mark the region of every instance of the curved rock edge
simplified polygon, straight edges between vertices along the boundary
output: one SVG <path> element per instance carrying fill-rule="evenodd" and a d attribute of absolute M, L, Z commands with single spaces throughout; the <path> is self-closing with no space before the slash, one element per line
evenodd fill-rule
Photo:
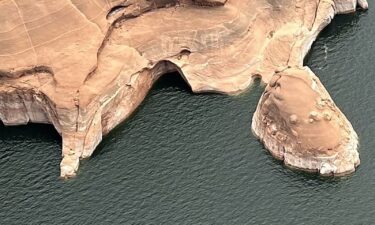
<path fill-rule="evenodd" d="M 258 104 L 257 109 L 253 116 L 251 129 L 254 135 L 262 142 L 265 147 L 271 154 L 275 158 L 282 161 L 287 167 L 308 172 L 318 173 L 324 176 L 344 176 L 353 173 L 360 163 L 358 148 L 359 144 L 357 135 L 351 124 L 345 116 L 339 109 L 338 107 L 334 105 L 335 111 L 344 122 L 342 127 L 346 127 L 349 134 L 349 139 L 344 146 L 339 146 L 341 150 L 331 156 L 312 156 L 308 154 L 295 154 L 299 152 L 292 147 L 296 145 L 287 144 L 279 141 L 277 138 L 272 135 L 267 133 L 266 127 L 262 121 L 263 116 L 261 115 L 262 101 L 264 94 L 263 94 Z M 311 70 L 306 67 L 304 68 L 313 78 L 317 79 Z M 320 94 L 325 94 L 333 102 L 328 93 L 324 90 L 327 93 L 320 93 L 316 90 Z M 286 121 L 277 121 L 280 123 L 284 123 Z M 320 83 L 320 88 L 324 88 Z"/>
<path fill-rule="evenodd" d="M 130 80 L 133 85 L 127 85 L 116 90 L 109 98 L 103 99 L 99 96 L 95 101 L 91 101 L 85 108 L 81 108 L 78 101 L 76 109 L 61 109 L 57 112 L 52 100 L 47 96 L 37 90 L 47 82 L 55 82 L 46 78 L 45 83 L 41 83 L 36 85 L 33 91 L 29 93 L 30 87 L 23 89 L 25 90 L 14 89 L 13 96 L 10 95 L 8 101 L 14 103 L 15 109 L 22 107 L 25 111 L 21 118 L 12 118 L 9 116 L 0 115 L 0 119 L 7 125 L 14 125 L 25 124 L 29 122 L 42 123 L 52 123 L 56 129 L 63 137 L 63 159 L 61 163 L 61 176 L 66 178 L 75 176 L 78 169 L 80 158 L 86 158 L 90 156 L 102 139 L 103 136 L 129 116 L 141 102 L 153 84 L 162 74 L 173 71 L 178 71 L 196 93 L 205 92 L 217 92 L 227 94 L 236 94 L 243 91 L 253 83 L 251 79 L 235 92 L 230 92 L 214 90 L 209 87 L 201 87 L 191 84 L 185 75 L 182 66 L 175 62 L 175 58 L 158 63 L 150 68 L 133 75 L 134 79 Z M 349 4 L 337 4 L 335 9 L 330 12 L 325 23 L 314 25 L 315 29 L 310 33 L 310 37 L 305 37 L 305 41 L 299 49 L 302 53 L 297 61 L 303 62 L 303 58 L 307 53 L 318 34 L 332 20 L 334 13 L 345 13 L 352 12 L 356 9 L 357 1 L 346 1 Z M 56 115 L 62 111 L 69 115 L 77 115 L 77 118 L 68 118 L 67 121 L 77 121 L 77 127 L 76 132 L 65 132 L 60 128 L 66 125 L 56 119 Z M 104 128 L 102 119 L 110 117 L 114 113 L 122 113 L 120 118 L 115 121 L 109 121 Z M 109 106 L 115 103 L 120 103 L 127 106 L 119 107 L 112 113 Z M 367 2 L 360 0 L 358 2 L 360 6 L 367 8 Z M 42 76 L 43 72 L 36 71 L 32 76 Z M 88 115 L 90 108 L 96 108 L 94 114 Z M 319 172 L 323 170 L 323 174 L 327 174 L 324 166 L 320 166 Z M 284 156 L 284 162 L 293 166 L 292 160 L 285 160 Z M 357 146 L 358 139 L 352 144 Z M 86 124 L 81 128 L 78 124 Z M 291 66 L 299 67 L 298 63 Z M 23 76 L 16 79 L 25 79 Z M 273 149 L 270 144 L 267 148 Z M 271 150 L 274 154 L 278 151 Z M 356 135 L 353 129 L 353 137 Z M 121 79 L 120 76 L 115 79 Z M 303 170 L 304 168 L 296 166 Z M 122 99 L 125 95 L 126 99 Z"/>

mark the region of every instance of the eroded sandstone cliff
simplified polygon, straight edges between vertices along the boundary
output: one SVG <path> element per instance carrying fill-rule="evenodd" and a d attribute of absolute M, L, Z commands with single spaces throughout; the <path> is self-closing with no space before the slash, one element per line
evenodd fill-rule
<path fill-rule="evenodd" d="M 142 101 L 154 82 L 164 73 L 178 71 L 194 92 L 215 92 L 227 94 L 237 94 L 248 88 L 256 77 L 260 77 L 267 86 L 254 116 L 252 128 L 275 157 L 284 160 L 286 164 L 302 169 L 318 171 L 324 174 L 341 174 L 352 172 L 359 163 L 356 133 L 315 76 L 309 69 L 303 66 L 303 59 L 320 31 L 331 21 L 335 14 L 355 11 L 358 4 L 362 8 L 368 8 L 366 0 L 188 0 L 63 0 L 59 1 L 1 0 L 0 5 L 0 97 L 0 118 L 6 126 L 30 123 L 52 123 L 63 138 L 61 170 L 61 177 L 70 177 L 75 175 L 79 165 L 79 160 L 90 156 L 105 134 L 128 117 Z"/>

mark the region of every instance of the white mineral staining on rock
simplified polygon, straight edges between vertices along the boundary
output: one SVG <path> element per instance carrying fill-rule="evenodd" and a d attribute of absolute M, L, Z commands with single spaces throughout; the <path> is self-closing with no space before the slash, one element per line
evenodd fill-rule
<path fill-rule="evenodd" d="M 320 119 L 320 114 L 319 116 L 318 112 L 314 111 L 311 111 L 309 117 L 311 120 L 315 121 L 319 121 Z"/>
<path fill-rule="evenodd" d="M 353 12 L 359 6 L 367 8 L 366 0 L 308 0 L 304 1 L 296 0 L 266 1 L 258 0 L 130 0 L 97 0 L 93 1 L 77 0 L 44 1 L 20 0 L 3 0 L 0 4 L 0 93 L 0 118 L 6 126 L 30 123 L 51 123 L 62 136 L 62 146 L 61 177 L 75 176 L 81 158 L 88 158 L 105 135 L 128 117 L 141 102 L 156 80 L 164 73 L 178 71 L 194 92 L 213 92 L 227 94 L 238 94 L 247 89 L 256 77 L 260 77 L 263 83 L 269 83 L 254 117 L 253 129 L 276 158 L 284 159 L 285 163 L 301 169 L 318 170 L 324 174 L 352 172 L 359 163 L 356 135 L 350 124 L 333 103 L 317 78 L 302 65 L 304 56 L 319 33 L 331 20 L 336 13 Z M 303 73 L 304 82 L 293 75 Z"/>
<path fill-rule="evenodd" d="M 290 114 L 289 120 L 291 124 L 297 124 L 298 120 L 298 119 L 297 115 L 293 114 L 291 116 Z"/>
<path fill-rule="evenodd" d="M 324 119 L 328 121 L 330 121 L 332 117 L 330 112 L 324 112 L 323 115 Z"/>
<path fill-rule="evenodd" d="M 360 8 L 361 7 L 363 9 L 368 9 L 368 2 L 365 0 L 358 0 L 358 4 Z"/>

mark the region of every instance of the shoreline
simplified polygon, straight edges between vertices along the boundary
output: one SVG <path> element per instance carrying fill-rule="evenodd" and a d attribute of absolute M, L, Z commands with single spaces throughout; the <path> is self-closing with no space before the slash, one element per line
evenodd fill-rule
<path fill-rule="evenodd" d="M 324 27 L 330 23 L 335 14 L 352 12 L 356 11 L 357 1 L 342 0 L 322 2 L 315 6 L 296 1 L 288 4 L 300 4 L 305 11 L 295 11 L 275 5 L 260 5 L 263 3 L 233 0 L 222 6 L 200 8 L 189 3 L 183 7 L 171 8 L 164 6 L 138 14 L 134 11 L 122 11 L 117 18 L 107 21 L 105 13 L 103 21 L 95 25 L 90 20 L 87 30 L 93 37 L 89 40 L 74 36 L 64 41 L 83 47 L 79 48 L 73 47 L 58 49 L 52 45 L 42 50 L 34 49 L 35 57 L 27 55 L 23 60 L 24 66 L 14 66 L 12 55 L 2 54 L 6 59 L 0 66 L 0 80 L 4 81 L 0 86 L 0 118 L 5 125 L 17 125 L 30 123 L 52 123 L 62 137 L 63 143 L 61 170 L 61 177 L 67 178 L 75 176 L 78 169 L 80 159 L 90 157 L 103 136 L 131 115 L 143 100 L 155 81 L 165 73 L 177 71 L 192 89 L 193 93 L 212 92 L 232 95 L 246 91 L 256 77 L 261 77 L 262 82 L 269 85 L 275 75 L 293 69 L 304 70 L 303 62 L 313 43 Z M 333 102 L 334 111 L 348 129 L 351 137 L 356 135 L 349 122 Z M 193 18 L 189 21 L 183 20 L 188 16 L 195 17 L 204 11 L 209 12 L 206 18 Z M 64 61 L 50 62 L 49 57 L 57 52 Z M 258 112 L 263 106 L 259 103 L 257 111 L 254 115 L 253 124 L 262 120 Z M 330 97 L 326 90 L 318 90 L 316 93 Z M 266 141 L 265 146 L 269 149 L 277 145 Z M 155 27 L 150 27 L 145 31 L 144 26 L 156 22 Z M 366 2 L 361 0 L 357 3 L 367 9 Z M 268 139 L 267 133 L 263 132 L 259 139 Z M 291 151 L 300 154 L 304 149 L 297 150 L 293 147 Z M 81 52 L 89 56 L 83 62 Z M 173 19 L 167 16 L 175 9 Z M 329 168 L 324 170 L 335 173 L 335 169 Z M 310 18 L 309 12 L 316 12 L 315 16 Z M 266 130 L 258 124 L 256 130 Z M 163 25 L 165 18 L 172 23 Z M 48 62 L 34 65 L 33 61 Z M 47 53 L 51 47 L 55 53 Z M 354 143 L 350 148 L 357 151 Z M 104 36 L 102 30 L 108 30 Z M 293 140 L 288 132 L 286 136 Z M 259 11 L 264 6 L 267 10 Z M 82 19 L 84 25 L 87 19 Z M 82 62 L 78 67 L 76 62 Z M 340 138 L 346 138 L 339 133 Z M 315 79 L 313 72 L 310 76 Z M 127 19 L 131 15 L 135 18 Z M 79 12 L 83 14 L 90 12 Z"/>

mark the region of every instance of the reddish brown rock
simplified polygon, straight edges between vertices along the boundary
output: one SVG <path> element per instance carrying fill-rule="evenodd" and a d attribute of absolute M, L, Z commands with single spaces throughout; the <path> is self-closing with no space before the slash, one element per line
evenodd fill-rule
<path fill-rule="evenodd" d="M 7 125 L 25 124 L 31 122 L 52 124 L 63 137 L 61 177 L 74 176 L 78 168 L 79 160 L 90 156 L 104 135 L 128 117 L 144 98 L 154 81 L 166 72 L 178 71 L 195 92 L 215 92 L 229 94 L 237 94 L 247 89 L 258 76 L 272 88 L 285 80 L 290 80 L 284 74 L 303 73 L 307 79 L 314 78 L 312 73 L 303 68 L 303 59 L 320 31 L 329 23 L 335 14 L 354 11 L 357 7 L 357 0 L 283 0 L 279 1 L 253 0 L 231 0 L 227 1 L 213 0 L 95 0 L 91 1 L 75 0 L 64 0 L 53 2 L 42 0 L 2 0 L 0 4 L 0 90 L 0 119 Z M 278 130 L 287 128 L 279 123 L 288 122 L 298 127 L 308 116 L 308 122 L 302 126 L 316 126 L 317 131 L 325 127 L 316 124 L 326 124 L 336 137 L 328 142 L 322 136 L 315 136 L 312 150 L 308 150 L 312 140 L 301 138 L 302 146 L 289 152 L 297 158 L 315 161 L 314 156 L 302 157 L 301 153 L 317 151 L 311 155 L 331 157 L 332 152 L 346 151 L 334 144 L 350 145 L 341 142 L 347 134 L 351 137 L 356 136 L 349 123 L 339 110 L 322 110 L 303 106 L 300 110 L 310 110 L 308 115 L 292 111 L 274 113 L 274 125 L 270 127 L 255 126 L 255 130 L 272 152 L 273 147 L 267 145 L 268 132 L 260 134 L 262 130 L 271 129 L 271 135 L 276 135 L 279 141 L 295 136 L 304 137 L 301 130 L 294 129 L 285 134 Z M 284 104 L 294 106 L 293 96 L 271 95 L 286 99 Z M 264 108 L 260 103 L 257 113 L 254 121 L 262 120 Z M 354 169 L 348 167 L 347 171 L 326 169 L 330 172 L 349 172 Z M 359 0 L 358 4 L 367 9 L 367 1 Z M 311 92 L 311 87 L 306 87 L 299 95 Z M 310 169 L 310 163 L 305 165 L 299 163 L 297 167 Z M 343 124 L 342 128 L 336 128 L 338 117 Z M 338 160 L 350 160 L 340 153 Z M 352 144 L 350 152 L 356 152 L 356 144 Z M 357 154 L 352 161 L 357 165 L 359 161 Z M 280 142 L 274 142 L 278 146 L 288 146 Z M 316 95 L 326 96 L 325 91 Z M 348 133 L 341 131 L 348 128 Z"/>

